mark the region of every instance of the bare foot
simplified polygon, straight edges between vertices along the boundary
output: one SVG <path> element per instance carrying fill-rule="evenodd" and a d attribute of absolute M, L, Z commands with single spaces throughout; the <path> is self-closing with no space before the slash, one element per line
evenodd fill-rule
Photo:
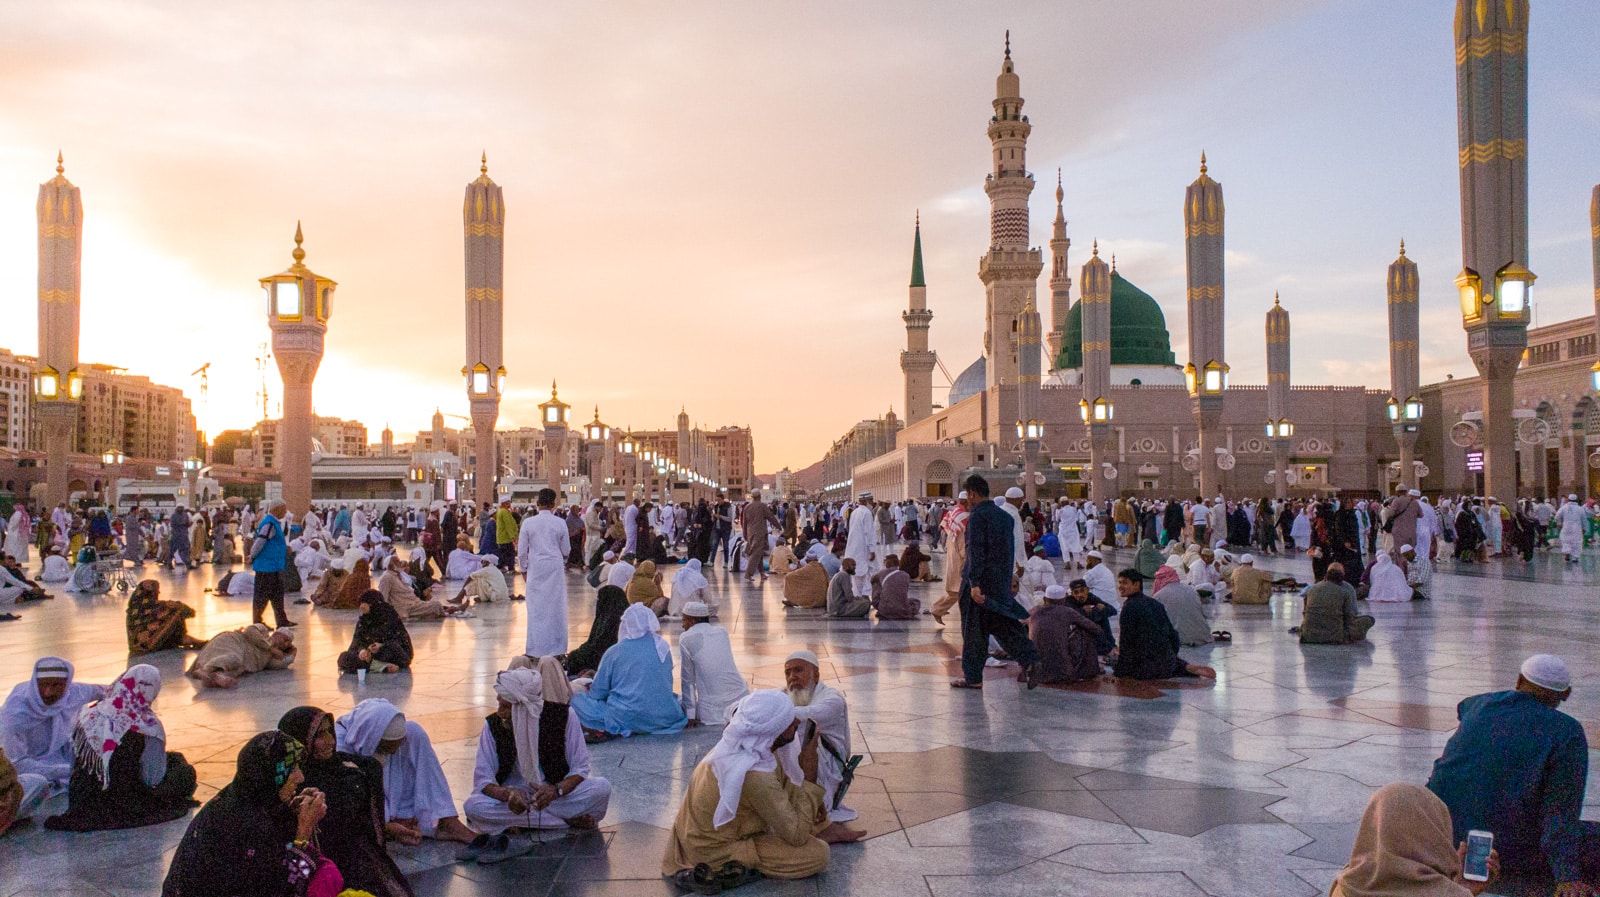
<path fill-rule="evenodd" d="M 853 843 L 865 837 L 865 831 L 851 829 L 838 822 L 833 822 L 817 834 L 818 838 L 829 844 Z"/>
<path fill-rule="evenodd" d="M 212 686 L 223 689 L 233 689 L 239 684 L 236 678 L 219 671 L 211 673 L 208 682 Z"/>
<path fill-rule="evenodd" d="M 1189 671 L 1200 678 L 1212 680 L 1216 679 L 1216 672 L 1213 668 L 1197 665 L 1189 665 Z"/>
<path fill-rule="evenodd" d="M 387 823 L 385 827 L 386 833 L 389 837 L 403 844 L 410 846 L 416 846 L 421 844 L 423 837 L 420 831 L 412 821 L 402 821 L 398 820 Z"/>
<path fill-rule="evenodd" d="M 568 827 L 574 830 L 593 830 L 598 828 L 598 821 L 591 815 L 585 814 L 565 820 Z"/>
<path fill-rule="evenodd" d="M 434 839 L 441 841 L 453 841 L 463 843 L 469 843 L 479 834 L 462 823 L 458 817 L 453 816 L 440 819 L 437 824 Z"/>

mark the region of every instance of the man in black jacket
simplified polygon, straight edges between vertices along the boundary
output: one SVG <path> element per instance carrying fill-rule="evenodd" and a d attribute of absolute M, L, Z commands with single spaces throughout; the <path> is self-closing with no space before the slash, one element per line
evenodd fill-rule
<path fill-rule="evenodd" d="M 968 477 L 963 486 L 972 505 L 966 528 L 967 552 L 961 581 L 960 602 L 963 642 L 962 665 L 963 678 L 952 680 L 951 688 L 981 689 L 989 636 L 993 636 L 1007 654 L 1022 665 L 1028 688 L 1036 687 L 1039 673 L 1037 652 L 1024 623 L 1029 613 L 1015 599 L 1012 592 L 1014 520 L 991 501 L 989 483 L 982 477 L 975 474 Z"/>

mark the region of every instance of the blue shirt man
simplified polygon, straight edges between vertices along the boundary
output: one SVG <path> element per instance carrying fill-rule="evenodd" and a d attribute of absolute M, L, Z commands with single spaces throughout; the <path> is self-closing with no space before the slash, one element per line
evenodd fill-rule
<path fill-rule="evenodd" d="M 1459 727 L 1434 765 L 1428 786 L 1450 809 L 1456 842 L 1464 842 L 1469 830 L 1491 831 L 1507 873 L 1554 877 L 1560 894 L 1572 893 L 1587 872 L 1592 878 L 1600 865 L 1600 823 L 1580 821 L 1588 761 L 1586 736 L 1579 722 L 1556 708 L 1571 694 L 1570 676 L 1563 661 L 1551 655 L 1534 655 L 1523 664 L 1516 689 L 1471 696 L 1458 704 Z"/>
<path fill-rule="evenodd" d="M 255 574 L 253 609 L 253 622 L 262 623 L 265 609 L 270 605 L 273 609 L 276 627 L 294 626 L 288 619 L 284 606 L 284 591 L 283 572 L 287 563 L 287 543 L 282 522 L 287 513 L 287 505 L 280 501 L 271 506 L 268 513 L 257 522 L 253 531 L 256 540 L 251 547 L 250 565 Z"/>

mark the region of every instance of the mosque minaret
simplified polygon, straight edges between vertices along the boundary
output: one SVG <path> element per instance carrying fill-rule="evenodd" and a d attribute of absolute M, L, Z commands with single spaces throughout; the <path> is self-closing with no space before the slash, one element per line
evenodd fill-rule
<path fill-rule="evenodd" d="M 1068 268 L 1068 259 L 1071 242 L 1067 234 L 1067 226 L 1063 206 L 1064 193 L 1061 182 L 1061 174 L 1058 168 L 1058 185 L 1055 193 L 1056 211 L 1051 240 L 1049 244 L 1052 257 L 1052 272 L 1049 284 L 1051 295 L 1050 311 L 1051 329 L 1048 336 L 1048 344 L 1051 371 L 1056 369 L 1065 336 L 1065 321 L 1071 306 L 1071 294 L 1072 280 Z"/>
<path fill-rule="evenodd" d="M 501 188 L 487 176 L 486 152 L 481 159 L 480 177 L 467 186 L 463 205 L 466 333 L 466 347 L 464 372 L 475 439 L 474 497 L 479 503 L 495 501 L 498 463 L 495 430 L 506 371 L 503 365 L 503 277 L 505 208 Z M 442 428 L 442 416 L 435 425 Z"/>
<path fill-rule="evenodd" d="M 38 369 L 35 380 L 35 411 L 40 420 L 45 445 L 47 473 L 46 502 L 51 508 L 67 500 L 71 477 L 69 465 L 82 382 L 77 368 L 80 326 L 80 285 L 83 212 L 79 189 L 64 177 L 64 164 L 59 153 L 55 177 L 40 186 L 37 203 L 38 247 Z"/>
<path fill-rule="evenodd" d="M 986 387 L 1013 386 L 1018 382 L 1018 317 L 1032 298 L 1043 266 L 1040 250 L 1029 246 L 1029 197 L 1036 184 L 1026 164 L 1026 143 L 1032 127 L 1021 111 L 1024 101 L 1020 95 L 1020 81 L 1011 58 L 1008 31 L 1001 73 L 998 77 L 988 133 L 992 146 L 992 172 L 986 177 L 985 190 L 990 199 L 990 247 L 979 263 L 979 276 L 986 291 L 986 329 L 984 349 L 987 360 Z"/>
<path fill-rule="evenodd" d="M 927 309 L 926 291 L 920 234 L 920 215 L 916 220 L 909 292 L 909 309 L 901 315 L 906 326 L 907 348 L 901 354 L 900 362 L 905 382 L 905 406 L 907 424 L 913 424 L 928 417 L 932 411 L 932 372 L 936 364 L 936 354 L 929 349 L 929 330 L 933 313 Z"/>
<path fill-rule="evenodd" d="M 1205 156 L 1202 152 L 1199 177 L 1187 188 L 1184 208 L 1187 284 L 1189 363 L 1185 369 L 1198 431 L 1198 469 L 1200 494 L 1209 499 L 1220 493 L 1224 479 L 1219 463 L 1226 463 L 1219 439 L 1228 368 L 1224 357 L 1224 205 L 1221 185 L 1208 176 Z"/>
<path fill-rule="evenodd" d="M 1600 338 L 1600 184 L 1593 188 L 1590 210 L 1594 292 L 1597 338 Z M 1600 360 L 1593 367 L 1592 385 L 1596 392 L 1600 392 Z"/>

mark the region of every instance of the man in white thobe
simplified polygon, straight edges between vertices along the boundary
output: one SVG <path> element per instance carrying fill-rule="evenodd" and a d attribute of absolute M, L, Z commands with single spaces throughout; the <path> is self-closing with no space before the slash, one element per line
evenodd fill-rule
<path fill-rule="evenodd" d="M 857 812 L 842 804 L 842 796 L 838 792 L 844 777 L 844 768 L 851 758 L 851 730 L 847 703 L 841 692 L 820 682 L 820 668 L 817 656 L 809 650 L 801 649 L 790 654 L 785 662 L 784 671 L 788 695 L 794 701 L 801 730 L 796 740 L 782 750 L 798 754 L 808 722 L 814 722 L 819 735 L 817 784 L 824 790 L 824 805 L 831 823 L 815 836 L 828 843 L 844 843 L 860 840 L 867 833 L 842 825 L 857 818 Z"/>
<path fill-rule="evenodd" d="M 1581 556 L 1584 530 L 1587 519 L 1587 514 L 1582 505 L 1578 502 L 1576 494 L 1569 494 L 1566 501 L 1552 518 L 1560 524 L 1560 541 L 1567 563 L 1576 563 Z"/>
<path fill-rule="evenodd" d="M 478 835 L 460 821 L 449 785 L 428 735 L 418 723 L 407 721 L 402 712 L 385 699 L 375 698 L 362 701 L 334 723 L 338 750 L 378 759 L 383 769 L 386 821 L 412 831 L 412 838 L 426 837 L 444 841 L 470 842 Z"/>
<path fill-rule="evenodd" d="M 638 502 L 636 501 L 627 505 L 623 513 L 623 521 L 625 536 L 625 546 L 622 554 L 632 554 L 637 555 L 638 521 L 640 511 Z"/>
<path fill-rule="evenodd" d="M 525 516 L 519 529 L 517 555 L 519 565 L 525 572 L 525 589 L 527 604 L 527 633 L 524 653 L 531 657 L 566 655 L 568 630 L 565 562 L 571 545 L 566 523 L 554 514 L 555 492 L 547 487 L 539 491 L 536 501 L 538 513 Z"/>
<path fill-rule="evenodd" d="M 1024 497 L 1023 491 L 1017 487 L 1009 487 L 1006 492 L 1003 500 L 997 499 L 993 502 L 1011 517 L 1013 522 L 1014 568 L 1021 568 L 1025 564 L 1027 557 L 1025 545 L 1025 533 L 1018 508 Z"/>
<path fill-rule="evenodd" d="M 855 572 L 852 577 L 852 589 L 856 597 L 870 596 L 872 575 L 881 569 L 881 549 L 874 502 L 871 493 L 861 493 L 859 506 L 851 512 L 848 521 L 848 532 L 844 557 L 855 559 Z"/>
<path fill-rule="evenodd" d="M 1084 560 L 1082 538 L 1078 528 L 1082 515 L 1073 502 L 1064 502 L 1055 513 L 1058 539 L 1064 567 L 1071 568 L 1080 568 Z"/>
<path fill-rule="evenodd" d="M 682 613 L 683 632 L 679 641 L 681 680 L 681 705 L 691 727 L 702 725 L 723 725 L 726 721 L 728 708 L 749 693 L 749 689 L 734 660 L 729 635 L 725 629 L 710 622 L 710 608 L 704 601 L 690 601 L 685 604 Z"/>
<path fill-rule="evenodd" d="M 1083 577 L 1094 599 L 1106 604 L 1114 609 L 1120 610 L 1121 603 L 1116 586 L 1116 579 L 1110 568 L 1104 562 L 1102 553 L 1098 550 L 1092 550 L 1087 553 L 1087 568 Z"/>

